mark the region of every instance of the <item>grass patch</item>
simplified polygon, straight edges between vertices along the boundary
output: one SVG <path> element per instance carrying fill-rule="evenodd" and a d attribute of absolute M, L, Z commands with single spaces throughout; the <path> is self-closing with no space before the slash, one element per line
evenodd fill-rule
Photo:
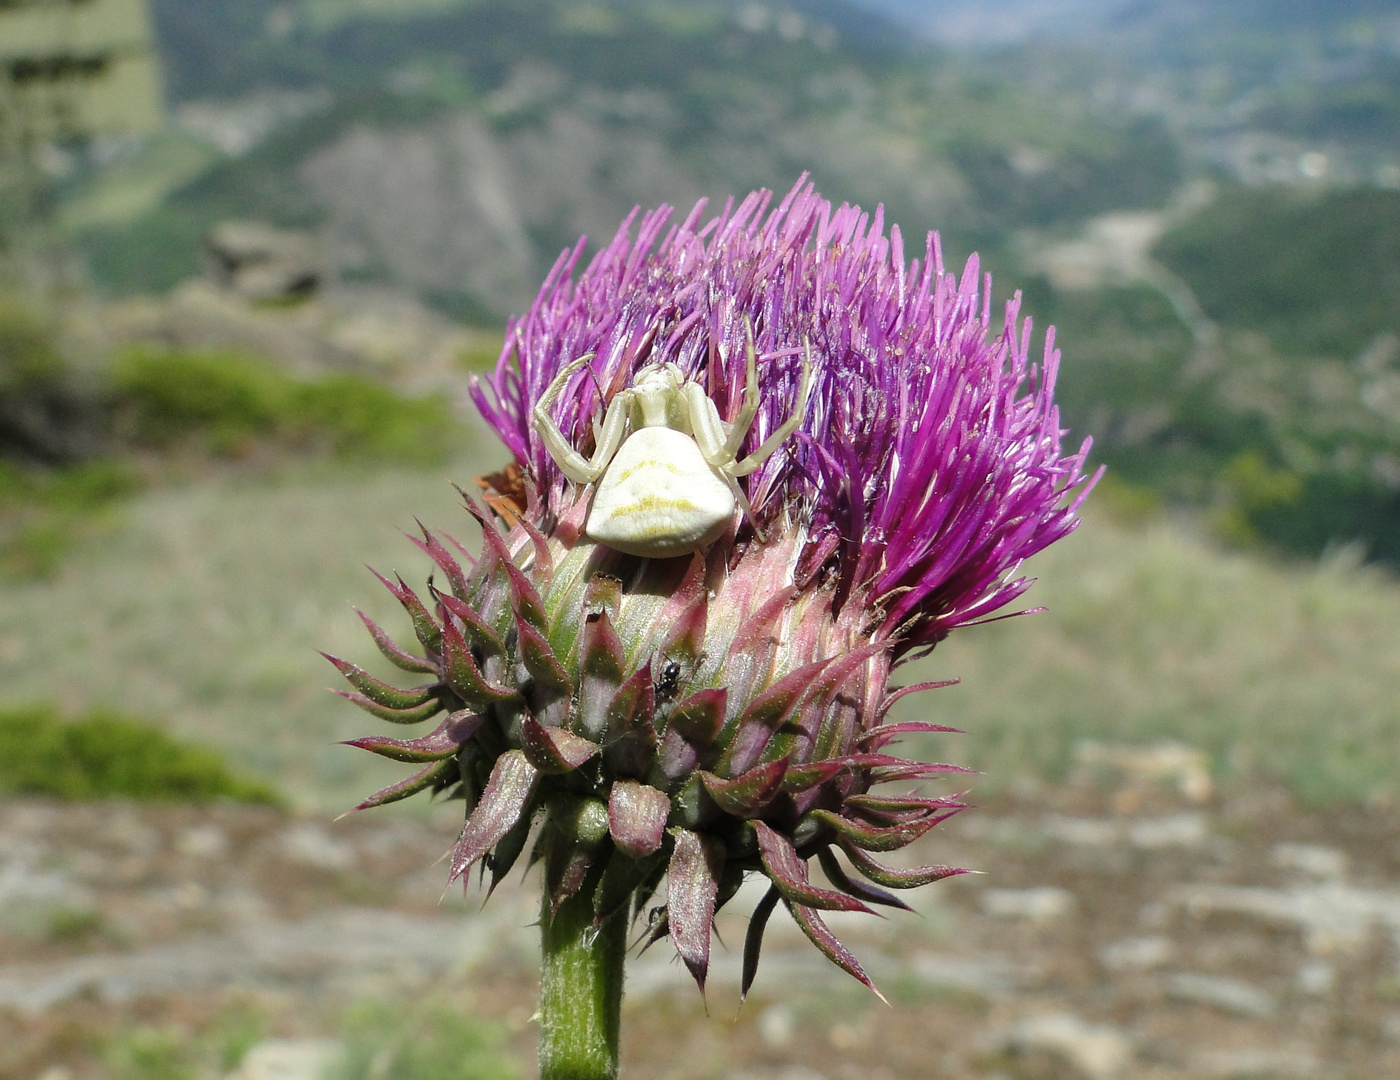
<path fill-rule="evenodd" d="M 21 299 L 0 295 L 0 578 L 41 579 L 53 575 L 76 543 L 103 523 L 103 511 L 138 491 L 164 458 L 189 459 L 306 456 L 360 464 L 389 462 L 425 466 L 441 463 L 465 435 L 443 396 L 408 398 L 374 379 L 346 372 L 299 380 L 268 362 L 237 353 L 130 347 L 99 369 L 79 371 L 59 346 L 56 325 Z"/>
<path fill-rule="evenodd" d="M 150 725 L 100 712 L 67 723 L 48 707 L 0 710 L 0 795 L 42 795 L 67 800 L 119 798 L 153 801 L 207 801 L 220 799 L 276 805 L 279 797 L 266 785 L 236 776 L 217 753 L 178 741 Z"/>
<path fill-rule="evenodd" d="M 76 543 L 91 532 L 102 511 L 139 490 L 143 483 L 136 471 L 118 461 L 100 460 L 59 468 L 21 467 L 0 459 L 0 577 L 15 579 L 46 578 L 53 574 Z"/>
<path fill-rule="evenodd" d="M 135 443 L 163 450 L 191 444 L 219 456 L 241 456 L 260 440 L 271 440 L 290 447 L 327 450 L 339 458 L 433 464 L 443 460 L 460 431 L 445 400 L 439 397 L 407 399 L 380 383 L 354 374 L 336 374 L 309 381 L 297 380 L 265 362 L 235 353 L 139 349 L 126 351 L 113 362 L 111 377 L 121 421 Z"/>
<path fill-rule="evenodd" d="M 332 1071 L 327 1080 L 512 1080 L 521 1074 L 518 1062 L 505 1050 L 506 1034 L 501 1024 L 479 1018 L 444 1002 L 426 1002 L 403 1006 L 371 1001 L 349 1011 L 345 1019 L 343 1039 L 347 1050 L 340 1068 Z"/>
<path fill-rule="evenodd" d="M 143 1026 L 123 1032 L 112 1039 L 105 1048 L 105 1063 L 112 1080 L 196 1080 L 199 1074 L 195 1055 L 186 1040 L 174 1032 Z"/>
<path fill-rule="evenodd" d="M 53 701 L 71 716 L 106 702 L 131 715 L 160 716 L 174 733 L 215 748 L 238 767 L 269 778 L 302 810 L 340 811 L 397 777 L 401 767 L 336 743 L 366 733 L 366 717 L 325 689 L 340 680 L 316 649 L 352 658 L 387 676 L 351 605 L 385 625 L 401 629 L 402 608 L 365 570 L 365 563 L 421 583 L 432 565 L 398 532 L 419 518 L 475 547 L 477 534 L 451 485 L 503 464 L 501 452 L 479 462 L 459 460 L 437 471 L 405 466 L 346 469 L 321 460 L 289 461 L 274 485 L 244 471 L 223 470 L 190 484 L 149 489 L 128 502 L 100 544 L 81 545 L 53 576 L 0 587 L 0 708 L 11 702 Z"/>
<path fill-rule="evenodd" d="M 102 1040 L 101 1055 L 107 1080 L 200 1080 L 229 1074 L 238 1066 L 249 1049 L 262 1038 L 267 1027 L 267 1019 L 263 1012 L 236 1000 L 225 1007 L 200 1031 L 140 1025 L 113 1032 Z"/>
<path fill-rule="evenodd" d="M 504 1025 L 472 1015 L 472 1004 L 433 999 L 401 1003 L 367 1002 L 351 1007 L 342 1014 L 341 1052 L 327 1039 L 326 1064 L 319 1080 L 514 1080 L 522 1074 L 519 1062 L 508 1052 Z M 199 1080 L 232 1074 L 268 1033 L 268 1017 L 259 1009 L 236 1001 L 196 1029 L 139 1024 L 106 1034 L 99 1043 L 104 1075 L 110 1080 Z"/>

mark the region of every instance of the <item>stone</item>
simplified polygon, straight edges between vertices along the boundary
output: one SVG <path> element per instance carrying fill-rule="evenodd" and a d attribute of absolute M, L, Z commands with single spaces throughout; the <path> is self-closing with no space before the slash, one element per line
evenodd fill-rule
<path fill-rule="evenodd" d="M 155 854 L 161 848 L 161 835 L 159 831 L 144 821 L 132 810 L 123 808 L 103 817 L 103 834 L 110 843 L 133 855 L 148 856 Z"/>
<path fill-rule="evenodd" d="M 290 861 L 317 869 L 338 872 L 348 871 L 354 867 L 357 861 L 356 851 L 352 845 L 331 835 L 325 828 L 309 823 L 299 823 L 288 828 L 280 837 L 279 846 L 281 855 Z"/>
<path fill-rule="evenodd" d="M 1097 954 L 1101 965 L 1110 972 L 1148 971 L 1162 966 L 1172 960 L 1176 952 L 1175 944 L 1168 938 L 1160 936 L 1150 936 L 1118 940 L 1102 947 Z"/>
<path fill-rule="evenodd" d="M 1363 948 L 1374 927 L 1387 931 L 1396 947 L 1400 949 L 1400 890 L 1369 890 L 1331 881 L 1295 885 L 1286 889 L 1216 885 L 1192 885 L 1179 887 L 1170 894 L 1171 901 L 1184 907 L 1192 915 L 1201 919 L 1217 913 L 1254 917 L 1267 924 L 1300 930 L 1308 950 L 1319 955 L 1335 952 L 1356 952 Z"/>
<path fill-rule="evenodd" d="M 1203 752 L 1181 743 L 1168 741 L 1145 747 L 1112 745 L 1086 740 L 1075 749 L 1079 765 L 1092 769 L 1108 769 L 1117 772 L 1132 784 L 1161 783 L 1175 787 L 1181 795 L 1192 802 L 1203 803 L 1210 798 L 1213 790 L 1209 757 Z"/>
<path fill-rule="evenodd" d="M 1161 818 L 1135 820 L 1128 826 L 1127 837 L 1132 846 L 1146 850 L 1155 850 L 1172 847 L 1193 848 L 1201 846 L 1209 837 L 1208 824 L 1205 815 L 1198 813 L 1185 813 Z"/>
<path fill-rule="evenodd" d="M 1122 1032 L 1108 1026 L 1091 1024 L 1072 1014 L 1049 1014 L 1023 1019 L 1015 1023 L 996 1040 L 998 1050 L 1020 1053 L 1037 1050 L 1050 1053 L 1062 1059 L 1088 1080 L 1112 1080 L 1121 1075 L 1132 1059 L 1134 1046 L 1131 1038 Z"/>
<path fill-rule="evenodd" d="M 226 834 L 215 825 L 200 825 L 184 829 L 176 838 L 175 847 L 178 853 L 188 857 L 200 859 L 213 859 L 222 857 L 228 853 L 231 845 Z"/>
<path fill-rule="evenodd" d="M 1167 996 L 1178 1001 L 1209 1006 L 1236 1015 L 1259 1019 L 1271 1017 L 1277 1012 L 1276 1002 L 1269 993 L 1249 983 L 1223 976 L 1201 973 L 1174 973 L 1166 977 L 1165 986 Z"/>
<path fill-rule="evenodd" d="M 916 982 L 932 989 L 970 994 L 990 1000 L 995 1000 L 1006 996 L 1016 988 L 1033 980 L 1034 971 L 1003 956 L 992 954 L 968 956 L 920 951 L 907 962 L 906 973 Z"/>
<path fill-rule="evenodd" d="M 1324 961 L 1316 960 L 1301 965 L 1296 976 L 1296 984 L 1299 992 L 1311 996 L 1319 997 L 1331 994 L 1335 988 L 1336 980 L 1336 972 L 1334 966 Z"/>
<path fill-rule="evenodd" d="M 1340 881 L 1346 877 L 1349 869 L 1349 859 L 1346 853 L 1336 849 L 1319 845 L 1295 843 L 1279 843 L 1272 849 L 1271 858 L 1273 865 L 1282 869 L 1297 871 L 1322 881 Z"/>
<path fill-rule="evenodd" d="M 1200 1055 L 1195 1062 L 1199 1074 L 1222 1080 L 1251 1080 L 1255 1078 L 1274 1080 L 1286 1077 L 1306 1077 L 1314 1075 L 1318 1071 L 1319 1061 L 1307 1050 L 1283 1050 L 1239 1049 L 1208 1052 Z"/>
<path fill-rule="evenodd" d="M 75 884 L 69 876 L 60 873 L 35 869 L 25 861 L 16 859 L 0 864 L 0 911 L 5 911 L 24 903 L 55 903 L 71 899 L 77 892 L 81 892 L 84 899 L 90 901 L 92 896 L 89 890 Z"/>
<path fill-rule="evenodd" d="M 33 868 L 26 860 L 15 859 L 0 863 L 0 932 L 16 932 L 26 935 L 44 932 L 44 927 L 53 925 L 55 918 L 95 913 L 98 901 L 96 892 L 85 884 L 76 882 L 66 874 Z"/>
<path fill-rule="evenodd" d="M 228 221 L 211 228 L 204 241 L 205 274 L 218 286 L 251 301 L 265 302 L 308 297 L 317 290 L 321 277 L 313 242 L 307 234 L 276 229 L 260 222 Z"/>
<path fill-rule="evenodd" d="M 1104 847 L 1120 843 L 1123 839 L 1123 829 L 1119 822 L 1108 819 L 1080 818 L 1051 814 L 1041 819 L 1040 828 L 1048 838 L 1067 844 L 1091 847 Z"/>
<path fill-rule="evenodd" d="M 1128 821 L 1048 815 L 1040 822 L 1040 830 L 1049 838 L 1063 843 L 1094 848 L 1102 848 L 1125 843 L 1139 849 L 1154 850 L 1172 847 L 1197 848 L 1209 839 L 1208 820 L 1204 814 L 1190 812 L 1158 818 L 1141 818 Z"/>
<path fill-rule="evenodd" d="M 1074 912 L 1077 903 L 1074 895 L 1067 890 L 1056 886 L 1042 886 L 1025 889 L 987 889 L 981 896 L 981 905 L 984 912 L 991 917 L 1022 919 L 1034 922 L 1045 923 L 1061 920 Z"/>
<path fill-rule="evenodd" d="M 502 956 L 509 949 L 528 956 L 531 940 L 522 911 L 503 904 L 470 916 L 414 916 L 382 909 L 336 908 L 295 922 L 271 920 L 239 925 L 230 933 L 193 935 L 140 950 L 89 954 L 66 959 L 0 965 L 0 1005 L 30 1016 L 65 1002 L 88 995 L 100 1001 L 121 1002 L 156 994 L 174 994 L 246 981 L 288 981 L 322 986 L 380 971 L 410 979 L 465 968 L 490 955 Z M 817 961 L 830 966 L 818 953 Z"/>
<path fill-rule="evenodd" d="M 795 1034 L 796 1018 L 789 1006 L 780 1004 L 767 1007 L 760 1015 L 757 1022 L 758 1033 L 765 1046 L 774 1049 L 784 1049 L 791 1044 Z"/>

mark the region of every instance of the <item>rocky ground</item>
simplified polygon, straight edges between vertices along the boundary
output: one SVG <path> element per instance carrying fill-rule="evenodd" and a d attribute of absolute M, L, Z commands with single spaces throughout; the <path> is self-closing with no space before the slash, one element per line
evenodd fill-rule
<path fill-rule="evenodd" d="M 774 918 L 754 995 L 737 1011 L 738 948 L 752 895 L 745 893 L 719 917 L 719 949 L 707 1008 L 665 947 L 631 961 L 624 1029 L 625 1077 L 757 1080 L 914 1080 L 918 1078 L 1386 1078 L 1400 1076 L 1400 813 L 1386 808 L 1309 813 L 1274 788 L 1211 792 L 1205 784 L 1104 783 L 1086 779 L 1062 788 L 1029 787 L 962 815 L 911 857 L 978 867 L 984 871 L 911 894 L 919 913 L 832 920 L 891 1000 L 889 1008 L 825 962 L 792 927 Z M 430 818 L 367 814 L 335 823 L 252 808 L 79 805 L 17 800 L 0 804 L 0 1079 L 93 1080 L 114 1075 L 109 1047 L 115 1034 L 138 1027 L 198 1036 L 235 1006 L 258 1013 L 261 1041 L 226 1066 L 243 1080 L 312 1080 L 335 1055 L 345 1008 L 354 1001 L 448 999 L 499 1022 L 528 1073 L 533 1033 L 533 895 L 528 885 L 501 889 L 483 909 L 479 896 L 442 898 L 442 855 L 455 833 L 450 806 Z"/>

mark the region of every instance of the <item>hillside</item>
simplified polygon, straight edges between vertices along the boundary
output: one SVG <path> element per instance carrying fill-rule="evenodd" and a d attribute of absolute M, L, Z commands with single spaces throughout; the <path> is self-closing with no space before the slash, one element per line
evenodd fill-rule
<path fill-rule="evenodd" d="M 93 285 L 110 297 L 162 293 L 198 272 L 201 237 L 220 220 L 248 217 L 312 231 L 330 283 L 406 292 L 453 319 L 497 332 L 506 314 L 522 309 L 558 252 L 584 235 L 607 238 L 634 205 L 689 205 L 765 185 L 781 191 L 808 169 L 825 195 L 883 207 L 908 238 L 938 228 L 950 266 L 977 249 L 1003 295 L 1020 286 L 1038 326 L 1057 325 L 1066 424 L 1097 439 L 1099 459 L 1146 498 L 1196 507 L 1221 538 L 1307 556 L 1356 541 L 1375 559 L 1400 560 L 1400 439 L 1395 420 L 1396 230 L 1400 165 L 1390 133 L 1400 112 L 1396 21 L 1378 4 L 1074 4 L 953 4 L 942 15 L 987 32 L 984 42 L 922 40 L 897 23 L 924 7 L 884 3 L 888 21 L 843 0 L 790 4 L 420 0 L 394 5 L 348 0 L 169 3 L 155 5 L 175 123 L 157 139 L 73 158 L 51 194 L 60 231 L 86 255 Z"/>
<path fill-rule="evenodd" d="M 912 236 L 938 226 L 956 262 L 976 246 L 993 255 L 1019 225 L 1053 226 L 1119 207 L 1156 204 L 1168 195 L 1178 175 L 1174 145 L 1157 124 L 1096 106 L 1085 88 L 1067 83 L 1055 94 L 927 49 L 905 46 L 889 28 L 840 3 L 814 4 L 784 16 L 722 3 L 580 5 L 537 0 L 504 3 L 413 5 L 380 15 L 348 5 L 305 6 L 289 26 L 269 19 L 288 8 L 174 4 L 157 7 L 178 127 L 166 141 L 221 139 L 239 153 L 169 174 L 169 192 L 144 208 L 129 199 L 103 221 L 88 213 L 77 232 L 103 288 L 116 292 L 162 291 L 193 271 L 198 237 L 217 219 L 242 215 L 319 228 L 332 269 L 345 279 L 391 281 L 466 319 L 493 320 L 525 303 L 556 253 L 583 234 L 607 237 L 633 205 L 689 204 L 763 186 L 785 189 L 806 169 L 832 198 L 884 205 Z M 66 198 L 95 202 L 94 188 L 119 182 L 108 169 L 70 180 Z"/>

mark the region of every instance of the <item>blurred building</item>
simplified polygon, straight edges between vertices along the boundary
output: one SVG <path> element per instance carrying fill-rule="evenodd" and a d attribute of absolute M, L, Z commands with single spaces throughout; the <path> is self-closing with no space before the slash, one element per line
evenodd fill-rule
<path fill-rule="evenodd" d="M 162 123 L 161 80 L 147 0 L 0 0 L 0 149 L 58 138 L 104 134 L 138 134 L 155 130 Z"/>

